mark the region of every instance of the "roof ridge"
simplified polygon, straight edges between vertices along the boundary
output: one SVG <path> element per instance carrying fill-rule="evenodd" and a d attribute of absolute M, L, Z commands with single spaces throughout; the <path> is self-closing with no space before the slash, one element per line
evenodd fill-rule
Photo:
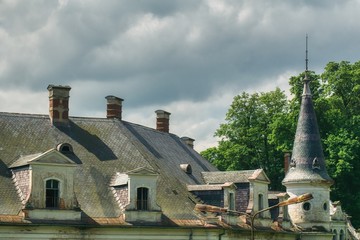
<path fill-rule="evenodd" d="M 50 117 L 46 114 L 39 114 L 27 113 L 23 113 L 7 112 L 0 112 L 0 117 L 1 115 L 6 116 L 13 116 L 18 117 L 22 116 L 33 117 Z"/>

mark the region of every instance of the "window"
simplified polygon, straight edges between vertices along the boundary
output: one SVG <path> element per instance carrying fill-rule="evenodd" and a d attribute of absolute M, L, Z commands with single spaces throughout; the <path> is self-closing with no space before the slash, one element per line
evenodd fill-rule
<path fill-rule="evenodd" d="M 340 233 L 340 238 L 338 239 L 343 240 L 344 240 L 345 235 L 344 237 L 344 232 L 341 228 Z"/>
<path fill-rule="evenodd" d="M 234 193 L 229 193 L 229 210 L 235 210 L 235 200 Z"/>
<path fill-rule="evenodd" d="M 264 195 L 260 194 L 258 196 L 258 211 L 262 210 L 264 208 L 263 201 L 263 196 Z M 263 217 L 263 214 L 261 213 L 260 212 L 259 217 Z"/>
<path fill-rule="evenodd" d="M 57 145 L 57 150 L 62 153 L 73 153 L 73 149 L 71 145 L 68 143 L 62 143 Z"/>
<path fill-rule="evenodd" d="M 333 234 L 333 240 L 338 240 L 337 233 L 337 232 L 338 231 L 334 230 L 333 231 L 334 236 Z"/>
<path fill-rule="evenodd" d="M 303 209 L 306 211 L 309 211 L 311 207 L 311 204 L 309 202 L 305 202 L 303 205 Z"/>
<path fill-rule="evenodd" d="M 148 210 L 148 191 L 149 193 L 148 188 L 141 187 L 137 189 L 137 210 L 141 210 L 145 211 Z"/>
<path fill-rule="evenodd" d="M 58 208 L 59 206 L 59 188 L 60 186 L 59 181 L 52 179 L 46 181 L 46 208 Z"/>
<path fill-rule="evenodd" d="M 327 203 L 325 203 L 323 204 L 323 208 L 326 212 L 328 208 L 327 206 Z"/>

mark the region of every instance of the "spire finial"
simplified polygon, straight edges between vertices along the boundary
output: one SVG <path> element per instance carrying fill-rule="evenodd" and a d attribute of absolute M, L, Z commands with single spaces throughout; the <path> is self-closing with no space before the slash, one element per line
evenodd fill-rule
<path fill-rule="evenodd" d="M 308 70 L 308 34 L 306 34 L 306 61 L 305 59 L 306 65 L 306 73 Z"/>
<path fill-rule="evenodd" d="M 306 34 L 306 52 L 305 65 L 306 63 L 305 70 L 305 76 L 303 82 L 304 80 L 304 85 L 303 96 L 311 96 L 311 92 L 309 86 L 310 79 L 308 77 L 308 34 Z"/>

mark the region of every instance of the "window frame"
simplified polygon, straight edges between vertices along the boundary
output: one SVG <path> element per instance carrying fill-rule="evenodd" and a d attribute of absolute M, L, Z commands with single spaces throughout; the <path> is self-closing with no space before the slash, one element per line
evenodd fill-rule
<path fill-rule="evenodd" d="M 47 209 L 59 209 L 60 207 L 60 201 L 62 190 L 61 192 L 62 185 L 62 181 L 59 179 L 51 177 L 51 178 L 44 179 L 44 207 Z M 55 194 L 53 194 L 58 196 L 52 196 L 53 200 L 52 199 L 52 204 L 48 205 L 48 199 L 50 198 L 48 195 L 48 190 L 53 191 L 55 191 Z M 57 184 L 57 188 L 55 188 L 52 185 L 50 189 L 49 187 L 48 189 L 47 183 L 50 182 L 51 180 L 51 186 L 52 184 L 53 185 L 55 181 Z"/>
<path fill-rule="evenodd" d="M 136 209 L 139 211 L 149 211 L 150 209 L 150 189 L 146 187 L 139 187 L 137 188 L 136 201 Z"/>

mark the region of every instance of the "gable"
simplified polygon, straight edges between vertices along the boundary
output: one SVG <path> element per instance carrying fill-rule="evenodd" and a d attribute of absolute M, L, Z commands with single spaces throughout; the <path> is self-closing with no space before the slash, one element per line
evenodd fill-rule
<path fill-rule="evenodd" d="M 269 184 L 270 182 L 269 178 L 268 178 L 263 169 L 256 169 L 252 175 L 248 178 L 250 182 L 251 181 L 255 181 L 267 183 Z"/>
<path fill-rule="evenodd" d="M 62 164 L 60 165 L 66 164 L 75 165 L 75 163 L 67 157 L 59 152 L 55 149 L 51 149 L 43 153 L 39 153 L 30 155 L 22 156 L 11 165 L 10 168 L 12 168 L 24 166 L 34 164 Z"/>
<path fill-rule="evenodd" d="M 140 167 L 140 168 L 135 169 L 127 172 L 128 175 L 158 175 L 158 173 L 148 168 L 144 167 Z"/>

